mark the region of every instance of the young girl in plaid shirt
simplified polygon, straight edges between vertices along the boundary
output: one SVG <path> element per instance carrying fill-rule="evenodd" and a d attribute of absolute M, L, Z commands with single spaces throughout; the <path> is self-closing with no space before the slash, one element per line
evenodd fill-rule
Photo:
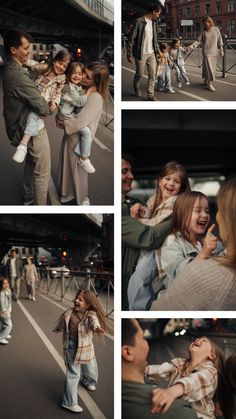
<path fill-rule="evenodd" d="M 78 405 L 77 387 L 82 373 L 83 375 L 82 382 L 83 386 L 92 391 L 96 390 L 96 385 L 98 378 L 98 370 L 94 350 L 93 341 L 93 333 L 103 334 L 108 328 L 108 323 L 103 308 L 94 292 L 87 290 L 80 290 L 77 294 L 74 301 L 74 307 L 68 310 L 62 314 L 57 325 L 53 331 L 58 332 L 63 331 L 63 344 L 65 360 L 67 369 L 65 386 L 62 404 L 63 407 L 73 412 L 82 412 L 83 408 Z"/>
<path fill-rule="evenodd" d="M 189 359 L 185 359 L 179 358 L 173 359 L 170 363 L 166 362 L 160 365 L 149 365 L 146 369 L 147 377 L 154 377 L 162 380 L 169 379 L 168 389 L 159 389 L 155 390 L 152 401 L 152 413 L 165 413 L 175 399 L 180 397 L 191 403 L 192 407 L 196 410 L 197 416 L 203 419 L 215 419 L 215 401 L 220 402 L 224 414 L 228 407 L 223 405 L 225 396 L 225 391 L 224 384 L 226 383 L 224 375 L 224 367 L 225 363 L 224 356 L 219 346 L 206 337 L 200 337 L 193 341 L 189 347 Z M 224 416 L 227 418 L 232 417 L 227 414 Z"/>
<path fill-rule="evenodd" d="M 176 162 L 172 161 L 167 163 L 162 169 L 158 178 L 156 194 L 149 199 L 145 207 L 138 203 L 134 204 L 131 208 L 130 212 L 132 217 L 137 219 L 143 224 L 150 226 L 154 226 L 169 218 L 172 214 L 174 203 L 178 195 L 182 192 L 190 190 L 187 174 L 183 166 Z M 160 249 L 153 251 L 142 252 L 134 273 L 130 279 L 128 287 L 129 310 L 147 310 L 154 299 L 154 293 L 152 285 L 154 277 L 158 274 L 161 284 L 163 283 L 162 278 L 163 273 L 162 271 L 160 257 Z"/>

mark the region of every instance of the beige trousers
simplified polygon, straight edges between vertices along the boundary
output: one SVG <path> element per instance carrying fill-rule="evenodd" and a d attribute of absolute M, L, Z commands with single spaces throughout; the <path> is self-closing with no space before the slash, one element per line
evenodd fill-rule
<path fill-rule="evenodd" d="M 154 53 L 150 54 L 144 54 L 142 58 L 142 60 L 135 60 L 136 68 L 136 72 L 134 78 L 134 87 L 139 87 L 139 85 L 140 81 L 143 76 L 145 69 L 145 67 L 147 67 L 148 79 L 147 91 L 148 97 L 150 97 L 154 96 L 155 81 L 156 71 L 156 58 Z"/>

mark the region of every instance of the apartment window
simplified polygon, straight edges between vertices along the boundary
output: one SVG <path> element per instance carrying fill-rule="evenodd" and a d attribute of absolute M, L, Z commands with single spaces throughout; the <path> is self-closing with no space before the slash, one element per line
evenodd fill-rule
<path fill-rule="evenodd" d="M 230 12 L 235 10 L 235 0 L 228 0 L 228 11 Z"/>
<path fill-rule="evenodd" d="M 196 5 L 195 8 L 195 15 L 198 16 L 200 15 L 200 5 Z"/>
<path fill-rule="evenodd" d="M 210 3 L 207 3 L 205 6 L 205 10 L 207 15 L 211 14 L 210 13 Z"/>
<path fill-rule="evenodd" d="M 187 7 L 186 17 L 187 15 L 187 17 L 191 16 L 191 7 Z"/>
<path fill-rule="evenodd" d="M 228 29 L 228 33 L 230 37 L 231 36 L 234 34 L 235 26 L 235 22 L 232 18 L 231 20 L 229 20 L 227 25 Z"/>
<path fill-rule="evenodd" d="M 218 14 L 222 13 L 222 6 L 221 2 L 217 1 L 219 2 L 216 2 L 216 13 Z"/>

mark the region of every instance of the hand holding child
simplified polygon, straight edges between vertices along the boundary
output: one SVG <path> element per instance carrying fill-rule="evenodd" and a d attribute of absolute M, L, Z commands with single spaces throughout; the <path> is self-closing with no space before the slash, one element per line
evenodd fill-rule
<path fill-rule="evenodd" d="M 167 389 L 154 389 L 152 393 L 152 403 L 151 412 L 154 413 L 163 413 L 167 412 L 167 411 L 175 399 L 182 396 L 183 392 L 183 387 L 181 384 L 177 384 Z"/>
<path fill-rule="evenodd" d="M 143 206 L 139 203 L 134 204 L 131 208 L 130 211 L 130 213 L 132 218 L 138 218 L 143 217 L 144 213 L 145 215 L 145 210 Z"/>

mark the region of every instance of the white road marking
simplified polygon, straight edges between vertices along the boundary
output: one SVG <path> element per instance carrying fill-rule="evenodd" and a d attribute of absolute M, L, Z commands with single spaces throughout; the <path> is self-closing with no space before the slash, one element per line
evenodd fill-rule
<path fill-rule="evenodd" d="M 112 152 L 109 148 L 104 145 L 97 137 L 94 137 L 94 140 L 95 142 L 100 148 L 109 152 Z"/>
<path fill-rule="evenodd" d="M 51 299 L 40 292 L 39 291 L 40 296 L 46 300 L 52 303 L 60 308 L 65 311 L 66 310 L 69 308 L 62 305 L 55 301 L 51 300 Z M 105 332 L 105 336 L 111 339 L 112 340 L 114 340 L 114 336 L 110 335 L 112 334 L 106 333 Z"/>
<path fill-rule="evenodd" d="M 66 373 L 66 369 L 64 361 L 62 357 L 55 348 L 42 330 L 38 325 L 31 315 L 21 302 L 18 300 L 18 304 L 21 309 L 30 323 L 46 347 L 53 357 L 64 374 Z M 98 419 L 107 419 L 104 415 L 93 400 L 82 386 L 78 385 L 78 394 L 81 399 L 92 416 L 93 418 Z"/>

